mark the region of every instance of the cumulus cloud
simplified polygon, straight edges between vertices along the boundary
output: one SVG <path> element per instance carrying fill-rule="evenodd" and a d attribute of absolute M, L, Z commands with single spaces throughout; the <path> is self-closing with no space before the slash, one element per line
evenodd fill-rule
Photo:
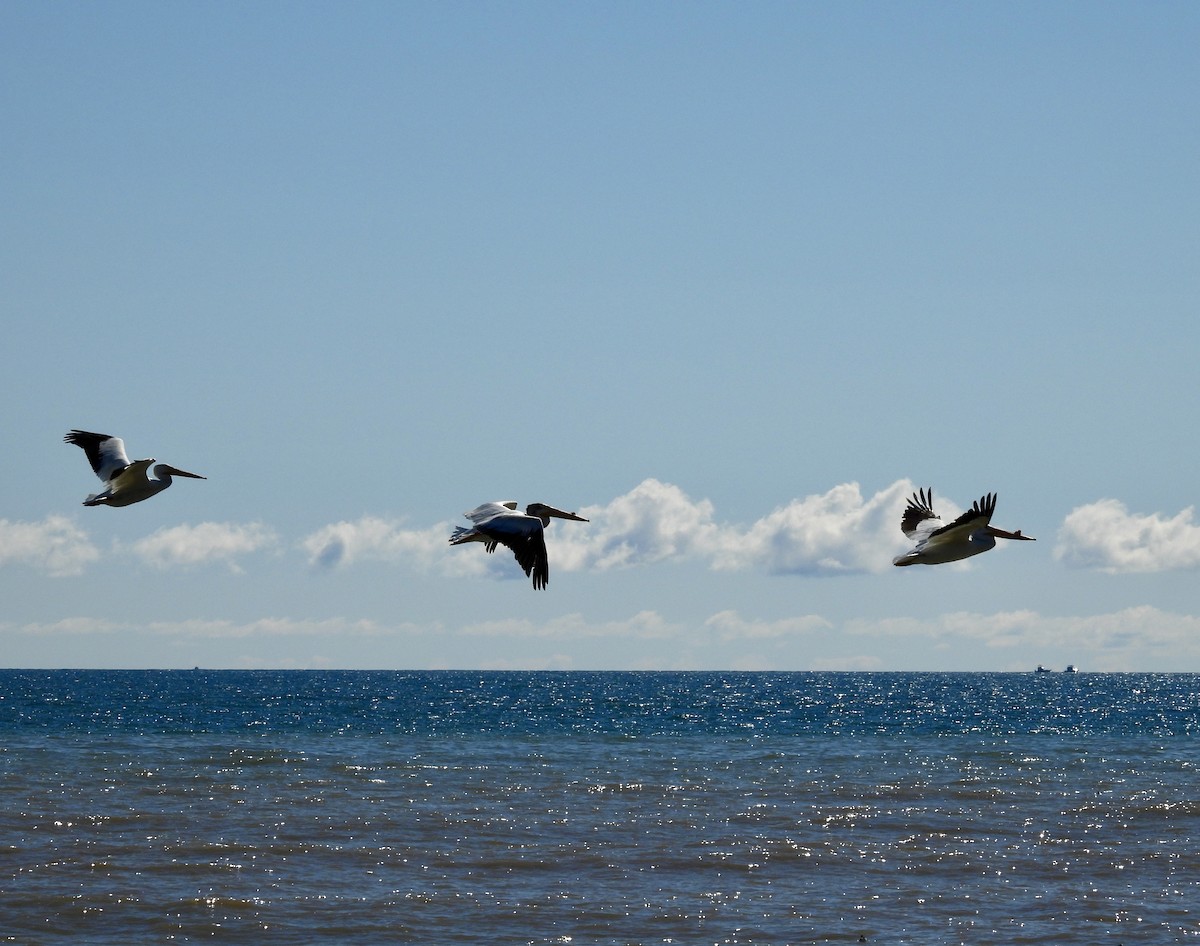
<path fill-rule="evenodd" d="M 555 529 L 555 545 L 561 552 L 562 565 L 566 568 L 589 568 L 600 570 L 705 554 L 706 550 L 720 544 L 720 530 L 713 520 L 714 506 L 707 500 L 693 501 L 679 487 L 648 478 L 628 493 L 615 499 L 605 506 L 588 507 L 580 512 L 594 523 L 589 527 Z"/>
<path fill-rule="evenodd" d="M 898 525 L 910 483 L 902 479 L 865 500 L 857 483 L 839 485 L 827 492 L 796 499 L 746 527 L 716 522 L 714 506 L 709 500 L 693 500 L 677 486 L 649 479 L 607 505 L 580 510 L 592 521 L 591 527 L 555 527 L 553 560 L 562 568 L 599 570 L 688 558 L 707 562 L 713 569 L 734 570 L 761 568 L 775 574 L 833 575 L 887 570 L 896 551 L 905 546 Z"/>
<path fill-rule="evenodd" d="M 465 547 L 451 546 L 448 540 L 454 526 L 447 521 L 424 529 L 407 528 L 400 522 L 365 515 L 360 519 L 327 525 L 306 536 L 299 544 L 312 568 L 333 570 L 363 562 L 378 562 L 456 577 L 489 575 L 496 578 L 525 578 L 508 551 L 501 547 L 492 554 L 486 554 L 481 544 L 473 543 Z M 555 544 L 551 557 L 554 569 L 572 569 L 563 550 Z"/>
<path fill-rule="evenodd" d="M 865 500 L 857 483 L 839 485 L 825 493 L 794 500 L 757 521 L 742 533 L 726 530 L 720 546 L 714 550 L 713 565 L 719 568 L 739 569 L 761 567 L 774 574 L 832 575 L 880 571 L 890 567 L 893 553 L 905 545 L 898 526 L 907 494 L 913 489 L 908 481 L 900 481 Z"/>
<path fill-rule="evenodd" d="M 273 547 L 277 544 L 278 540 L 274 532 L 261 523 L 242 524 L 206 522 L 195 525 L 181 525 L 162 529 L 133 543 L 131 549 L 133 553 L 155 567 L 164 568 L 177 565 L 194 565 L 223 561 L 236 568 L 234 559 L 238 556 Z"/>
<path fill-rule="evenodd" d="M 762 569 L 774 574 L 837 575 L 888 570 L 893 555 L 907 546 L 897 527 L 911 483 L 904 479 L 866 498 L 856 483 L 842 484 L 826 492 L 794 500 L 745 527 L 717 521 L 712 501 L 692 498 L 679 487 L 650 478 L 608 503 L 578 509 L 590 522 L 586 524 L 553 520 L 547 536 L 553 572 L 600 571 L 672 561 L 693 560 L 721 570 Z M 300 544 L 313 567 L 335 568 L 363 561 L 380 561 L 461 576 L 523 577 L 505 550 L 485 555 L 481 546 L 452 547 L 447 542 L 453 525 L 445 522 L 426 529 L 411 529 L 396 521 L 365 517 L 327 525 L 304 538 Z"/>
<path fill-rule="evenodd" d="M 1150 572 L 1200 567 L 1200 525 L 1193 523 L 1193 507 L 1188 507 L 1170 519 L 1159 513 L 1148 515 L 1130 513 L 1124 504 L 1114 499 L 1105 499 L 1074 509 L 1065 519 L 1059 533 L 1055 554 L 1056 559 L 1071 567 L 1096 569 L 1110 573 L 1131 572 Z"/>
<path fill-rule="evenodd" d="M 306 537 L 300 543 L 312 566 L 331 569 L 352 564 L 359 561 L 378 561 L 427 567 L 445 559 L 451 527 L 444 523 L 422 530 L 407 529 L 395 521 L 366 516 L 354 521 L 343 521 L 325 526 Z"/>
<path fill-rule="evenodd" d="M 77 575 L 100 557 L 100 552 L 91 542 L 87 534 L 63 516 L 49 516 L 40 522 L 15 522 L 0 518 L 0 567 L 16 564 L 24 565 L 57 576 Z"/>

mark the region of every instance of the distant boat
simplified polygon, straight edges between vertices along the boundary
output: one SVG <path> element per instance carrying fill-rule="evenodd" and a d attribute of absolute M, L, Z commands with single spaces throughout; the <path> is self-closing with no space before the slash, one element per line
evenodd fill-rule
<path fill-rule="evenodd" d="M 1039 664 L 1036 669 L 1036 673 L 1046 673 L 1053 672 L 1048 668 L 1044 667 L 1043 665 Z"/>
<path fill-rule="evenodd" d="M 1077 668 L 1073 664 L 1067 666 L 1063 672 L 1070 673 L 1077 673 Z"/>

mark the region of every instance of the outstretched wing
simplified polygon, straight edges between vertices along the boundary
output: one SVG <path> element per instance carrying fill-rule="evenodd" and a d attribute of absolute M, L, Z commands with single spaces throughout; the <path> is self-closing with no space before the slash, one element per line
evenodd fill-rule
<path fill-rule="evenodd" d="M 932 489 L 927 490 L 923 488 L 909 499 L 901 521 L 901 530 L 910 540 L 917 541 L 927 538 L 936 527 L 933 523 L 940 522 L 940 518 L 936 515 L 932 508 Z"/>
<path fill-rule="evenodd" d="M 929 538 L 948 536 L 960 530 L 966 534 L 988 525 L 995 510 L 997 495 L 993 493 L 989 493 L 975 502 L 971 510 L 966 511 L 952 522 L 935 530 L 930 534 Z"/>
<path fill-rule="evenodd" d="M 507 514 L 515 510 L 517 506 L 516 501 L 486 502 L 463 515 L 477 525 L 495 516 Z"/>
<path fill-rule="evenodd" d="M 449 541 L 451 545 L 458 545 L 470 542 L 479 542 L 485 544 L 485 550 L 489 553 L 494 552 L 497 546 L 496 540 L 489 537 L 477 529 L 455 526 Z"/>
<path fill-rule="evenodd" d="M 516 500 L 485 503 L 463 514 L 475 524 L 475 528 L 455 527 L 450 540 L 450 544 L 462 544 L 473 541 L 485 543 L 485 550 L 489 553 L 494 552 L 497 546 L 496 540 L 482 533 L 479 529 L 479 525 L 496 517 L 511 514 L 517 507 Z"/>
<path fill-rule="evenodd" d="M 475 528 L 490 539 L 503 545 L 512 551 L 516 560 L 526 575 L 531 576 L 534 589 L 544 589 L 548 583 L 548 558 L 541 521 L 535 518 L 522 516 L 523 521 L 519 530 L 503 528 L 505 520 L 500 520 L 494 523 L 483 523 Z"/>
<path fill-rule="evenodd" d="M 83 449 L 95 473 L 102 482 L 109 483 L 117 477 L 129 464 L 123 442 L 120 438 L 109 435 L 73 429 L 64 438 L 64 442 L 76 445 Z"/>

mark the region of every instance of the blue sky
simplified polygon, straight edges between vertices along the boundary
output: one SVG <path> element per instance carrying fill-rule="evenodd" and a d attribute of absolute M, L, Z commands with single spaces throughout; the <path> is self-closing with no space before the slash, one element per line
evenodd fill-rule
<path fill-rule="evenodd" d="M 1039 664 L 1101 670 L 1200 670 L 1200 523 L 1196 519 L 1200 257 L 1200 10 L 1193 4 L 1016 4 L 11 3 L 0 7 L 0 172 L 5 456 L 0 457 L 0 664 L 18 667 L 363 667 L 1024 670 Z M 893 569 L 904 495 L 931 485 L 944 518 L 997 491 L 996 525 L 1038 537 L 952 567 Z M 551 586 L 535 593 L 509 556 L 445 543 L 465 509 L 497 499 L 550 502 L 591 518 L 550 527 Z M 128 450 L 207 475 L 125 510 L 80 506 L 99 484 L 63 433 L 75 427 L 123 436 Z"/>

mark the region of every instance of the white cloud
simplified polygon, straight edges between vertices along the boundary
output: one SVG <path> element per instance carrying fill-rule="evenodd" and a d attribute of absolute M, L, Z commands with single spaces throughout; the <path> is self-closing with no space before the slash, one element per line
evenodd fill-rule
<path fill-rule="evenodd" d="M 352 620 L 341 618 L 321 620 L 298 620 L 283 618 L 263 618 L 247 622 L 199 619 L 169 622 L 150 622 L 145 628 L 155 634 L 205 639 L 228 638 L 319 636 L 342 638 L 353 636 L 377 636 L 397 630 L 370 620 Z M 400 630 L 411 631 L 413 626 L 406 625 Z"/>
<path fill-rule="evenodd" d="M 865 499 L 856 483 L 839 485 L 825 493 L 797 499 L 744 528 L 716 522 L 712 501 L 691 499 L 680 487 L 650 478 L 605 505 L 582 507 L 579 512 L 591 521 L 587 524 L 553 520 L 547 535 L 552 572 L 596 571 L 691 559 L 721 570 L 761 569 L 774 574 L 836 575 L 888 570 L 894 554 L 906 547 L 898 525 L 911 484 L 903 479 Z M 372 517 L 326 525 L 299 543 L 314 567 L 336 568 L 362 561 L 376 561 L 437 570 L 443 574 L 524 578 L 503 547 L 490 556 L 474 544 L 456 548 L 447 542 L 453 525 L 444 522 L 423 530 L 409 529 L 398 522 Z"/>
<path fill-rule="evenodd" d="M 908 546 L 897 525 L 912 484 L 904 479 L 866 497 L 857 483 L 840 484 L 823 493 L 796 498 L 746 526 L 718 522 L 712 501 L 691 499 L 680 487 L 650 478 L 605 505 L 580 508 L 590 523 L 553 522 L 548 537 L 553 572 L 597 571 L 675 561 L 693 560 L 716 570 L 760 570 L 772 574 L 824 576 L 887 572 L 894 555 Z M 1124 573 L 1200 567 L 1200 525 L 1194 524 L 1191 506 L 1172 518 L 1131 514 L 1117 500 L 1104 500 L 1072 510 L 1062 525 L 1054 557 L 1069 566 Z M 366 516 L 321 527 L 298 543 L 313 567 L 335 568 L 371 560 L 449 575 L 523 579 L 510 554 L 501 548 L 492 556 L 475 546 L 453 547 L 447 542 L 453 526 L 448 521 L 418 530 L 393 520 Z M 132 544 L 131 551 L 156 567 L 226 561 L 279 544 L 276 534 L 264 524 L 205 523 L 165 528 Z M 57 575 L 76 574 L 101 555 L 84 533 L 63 517 L 50 517 L 40 523 L 0 523 L 0 565 L 21 562 Z M 947 522 L 958 513 L 953 504 L 938 503 Z"/>
<path fill-rule="evenodd" d="M 116 622 L 102 618 L 72 617 L 49 623 L 1 624 L 0 630 L 13 631 L 36 636 L 78 636 L 132 631 L 164 636 L 206 639 L 252 638 L 265 636 L 280 637 L 330 637 L 339 639 L 351 636 L 377 636 L 394 633 L 420 633 L 427 630 L 411 624 L 392 626 L 365 619 L 355 620 L 340 618 L 321 620 L 299 620 L 269 617 L 246 622 L 224 620 L 190 619 L 175 621 L 155 621 L 135 624 Z M 440 629 L 435 625 L 426 629 L 432 631 Z"/>
<path fill-rule="evenodd" d="M 1055 554 L 1056 559 L 1071 567 L 1096 569 L 1110 573 L 1131 572 L 1150 572 L 1200 567 L 1200 525 L 1193 523 L 1193 507 L 1187 507 L 1171 519 L 1159 514 L 1145 515 L 1129 513 L 1124 504 L 1114 499 L 1106 499 L 1074 509 L 1067 515 L 1060 529 Z"/>
<path fill-rule="evenodd" d="M 104 634 L 124 630 L 125 626 L 102 618 L 80 617 L 72 617 L 49 623 L 31 622 L 23 625 L 9 624 L 0 625 L 0 630 L 15 631 L 32 636 L 57 636 L 62 635 L 81 636 L 95 634 Z"/>
<path fill-rule="evenodd" d="M 622 638 L 659 639 L 686 635 L 687 630 L 685 626 L 668 622 L 655 611 L 642 611 L 625 620 L 591 623 L 578 613 L 568 614 L 539 623 L 525 619 L 509 619 L 483 622 L 464 626 L 460 633 L 473 636 L 524 638 L 546 638 L 574 640 L 593 638 Z"/>
<path fill-rule="evenodd" d="M 233 558 L 275 546 L 278 540 L 274 532 L 261 523 L 244 524 L 207 522 L 196 525 L 182 525 L 161 529 L 131 545 L 132 552 L 154 567 L 164 568 L 176 565 L 196 565 L 224 560 L 234 567 Z"/>
<path fill-rule="evenodd" d="M 714 550 L 713 565 L 719 568 L 738 569 L 761 567 L 774 574 L 831 575 L 882 571 L 890 568 L 892 556 L 905 544 L 898 527 L 906 497 L 913 487 L 906 481 L 899 481 L 864 501 L 857 483 L 839 485 L 825 493 L 794 500 L 759 520 L 743 533 L 724 532 L 721 546 Z"/>
<path fill-rule="evenodd" d="M 1049 645 L 1061 649 L 1092 652 L 1105 651 L 1163 655 L 1178 652 L 1200 653 L 1200 616 L 1167 612 L 1147 604 L 1105 614 L 1074 616 L 1047 616 L 1028 610 L 983 614 L 968 612 L 955 612 L 928 619 L 910 618 L 865 619 L 847 621 L 842 628 L 845 633 L 867 637 L 920 637 L 938 640 L 973 640 L 992 648 L 1019 649 L 1034 652 Z"/>
<path fill-rule="evenodd" d="M 711 568 L 733 570 L 760 568 L 775 574 L 831 575 L 886 570 L 904 542 L 898 526 L 910 482 L 902 480 L 864 500 L 857 483 L 839 485 L 827 492 L 795 500 L 744 528 L 715 522 L 713 504 L 707 500 L 692 500 L 678 487 L 648 478 L 630 492 L 606 505 L 579 510 L 593 522 L 590 526 L 555 526 L 551 560 L 565 570 L 589 569 L 598 570 L 689 558 L 706 561 Z"/>
<path fill-rule="evenodd" d="M 620 642 L 613 663 L 652 669 L 705 665 L 717 660 L 729 668 L 764 669 L 798 661 L 814 669 L 883 669 L 898 646 L 909 644 L 922 654 L 971 643 L 1005 655 L 1000 663 L 1027 669 L 1049 651 L 1091 670 L 1133 670 L 1154 666 L 1194 666 L 1200 658 L 1200 616 L 1170 612 L 1144 605 L 1105 614 L 1049 616 L 1026 610 L 990 613 L 956 612 L 925 619 L 905 617 L 834 622 L 817 613 L 770 620 L 744 617 L 734 610 L 721 611 L 698 623 L 676 621 L 654 610 L 636 612 L 627 617 L 594 621 L 577 612 L 543 620 L 509 619 L 448 626 L 441 622 L 398 623 L 340 617 L 318 620 L 267 617 L 246 621 L 206 619 L 128 623 L 89 617 L 70 617 L 55 622 L 19 624 L 0 622 L 0 633 L 62 638 L 134 634 L 190 640 L 304 638 L 345 641 L 352 638 L 422 637 L 445 641 L 478 641 L 479 667 L 569 667 L 581 658 L 573 644 L 608 640 Z M 538 652 L 516 655 L 523 643 L 535 645 Z"/>
<path fill-rule="evenodd" d="M 713 615 L 705 621 L 705 627 L 715 631 L 722 640 L 736 640 L 798 637 L 832 629 L 833 625 L 826 619 L 818 615 L 809 615 L 772 621 L 752 620 L 743 619 L 736 611 L 728 610 Z"/>
<path fill-rule="evenodd" d="M 99 559 L 101 553 L 89 540 L 87 533 L 62 516 L 49 516 L 40 522 L 16 522 L 0 519 L 0 567 L 15 564 L 25 565 L 57 576 L 76 575 L 81 573 L 86 566 Z"/>
<path fill-rule="evenodd" d="M 354 521 L 344 521 L 324 526 L 303 539 L 300 544 L 314 567 L 335 568 L 352 564 L 358 561 L 378 561 L 427 567 L 445 558 L 451 527 L 444 523 L 422 530 L 405 529 L 398 522 L 367 516 Z"/>
<path fill-rule="evenodd" d="M 1044 635 L 1048 633 L 1061 633 L 1062 628 L 1058 627 L 1051 631 L 1046 626 L 1047 619 L 1032 611 L 1023 610 L 986 615 L 969 612 L 950 612 L 931 619 L 909 618 L 889 618 L 874 620 L 853 620 L 846 623 L 845 630 L 852 634 L 893 637 L 900 636 L 974 640 L 995 648 L 1023 646 L 1044 642 Z"/>
<path fill-rule="evenodd" d="M 648 478 L 628 493 L 613 500 L 608 505 L 583 508 L 579 513 L 593 521 L 591 526 L 555 525 L 554 540 L 557 559 L 566 570 L 586 568 L 601 570 L 629 565 L 651 563 L 702 554 L 717 542 L 719 529 L 713 522 L 713 506 L 708 500 L 692 501 L 679 487 Z"/>

